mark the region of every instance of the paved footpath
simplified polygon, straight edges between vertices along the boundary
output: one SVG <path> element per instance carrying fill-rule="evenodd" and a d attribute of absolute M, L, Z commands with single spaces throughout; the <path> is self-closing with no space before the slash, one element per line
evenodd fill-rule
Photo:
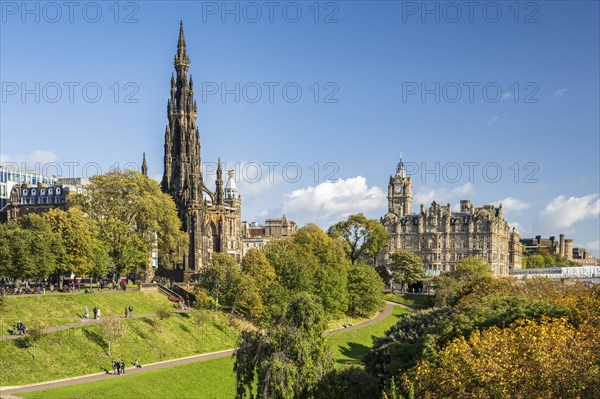
<path fill-rule="evenodd" d="M 52 381 L 20 386 L 6 387 L 0 387 L 0 397 L 7 399 L 19 399 L 15 394 L 50 389 L 104 380 L 119 377 L 103 372 L 98 373 Z M 126 369 L 125 375 L 135 375 L 143 372 L 214 359 L 223 357 L 230 356 L 235 352 L 235 348 L 225 350 L 158 362 L 145 365 L 141 368 L 137 368 L 131 367 Z M 387 301 L 384 310 L 371 319 L 353 326 L 329 331 L 326 335 L 331 335 L 349 331 L 365 327 L 382 321 L 391 315 L 394 306 L 401 307 L 413 311 L 418 311 L 417 309 Z M 144 317 L 144 315 L 139 315 L 138 317 Z"/>
<path fill-rule="evenodd" d="M 83 318 L 78 322 L 61 325 L 44 329 L 44 333 L 51 333 L 84 326 L 92 324 L 96 324 L 107 318 L 116 317 L 116 316 L 102 316 L 98 319 L 91 318 L 87 319 Z M 15 335 L 5 335 L 0 337 L 0 341 L 11 340 L 21 338 L 28 334 L 22 335 L 17 334 Z M 133 318 L 153 317 L 156 316 L 156 313 L 147 313 L 143 314 L 134 314 Z M 189 311 L 187 311 L 176 310 L 171 313 L 185 313 Z M 118 316 L 122 319 L 126 318 L 122 316 Z"/>

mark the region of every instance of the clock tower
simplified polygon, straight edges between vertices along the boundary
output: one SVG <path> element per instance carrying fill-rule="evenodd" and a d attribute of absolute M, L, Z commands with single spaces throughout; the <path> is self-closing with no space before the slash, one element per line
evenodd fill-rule
<path fill-rule="evenodd" d="M 397 166 L 395 177 L 390 176 L 388 187 L 388 212 L 393 213 L 400 217 L 406 214 L 410 214 L 412 210 L 412 176 L 407 176 L 405 166 L 402 161 L 401 158 Z"/>

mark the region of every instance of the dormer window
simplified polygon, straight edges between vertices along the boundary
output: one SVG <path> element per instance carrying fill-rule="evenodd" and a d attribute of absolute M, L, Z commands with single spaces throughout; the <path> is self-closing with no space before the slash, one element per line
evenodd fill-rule
<path fill-rule="evenodd" d="M 26 196 L 28 195 L 28 191 L 29 190 L 25 189 L 23 190 L 23 194 L 21 195 Z"/>
<path fill-rule="evenodd" d="M 31 192 L 32 195 L 36 195 L 36 189 L 32 189 Z"/>
<path fill-rule="evenodd" d="M 45 195 L 45 189 L 41 189 L 40 191 L 40 195 Z"/>
<path fill-rule="evenodd" d="M 53 189 L 51 188 L 48 189 L 48 194 L 51 195 L 53 195 Z"/>
<path fill-rule="evenodd" d="M 61 189 L 60 188 L 56 188 L 56 194 L 59 195 L 60 195 L 61 191 Z"/>

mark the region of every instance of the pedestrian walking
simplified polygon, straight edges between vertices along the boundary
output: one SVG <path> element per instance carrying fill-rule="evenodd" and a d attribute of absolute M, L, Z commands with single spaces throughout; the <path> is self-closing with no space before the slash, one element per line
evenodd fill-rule
<path fill-rule="evenodd" d="M 97 317 L 99 320 L 101 315 L 100 308 L 97 308 Z"/>
<path fill-rule="evenodd" d="M 87 305 L 84 310 L 84 314 L 83 317 L 87 319 L 88 317 L 89 319 L 89 311 Z"/>
<path fill-rule="evenodd" d="M 123 317 L 128 318 L 128 309 L 129 308 L 125 307 L 125 316 Z"/>
<path fill-rule="evenodd" d="M 123 376 L 125 373 L 125 364 L 124 360 L 121 360 L 120 366 L 121 368 L 121 372 Z"/>
<path fill-rule="evenodd" d="M 94 307 L 93 310 L 94 319 L 98 319 L 98 308 L 96 307 Z"/>
<path fill-rule="evenodd" d="M 129 318 L 133 318 L 133 308 L 131 304 L 128 309 L 129 313 Z"/>
<path fill-rule="evenodd" d="M 117 370 L 118 366 L 117 365 L 117 361 L 113 359 L 112 362 L 112 373 L 113 375 L 117 374 Z"/>

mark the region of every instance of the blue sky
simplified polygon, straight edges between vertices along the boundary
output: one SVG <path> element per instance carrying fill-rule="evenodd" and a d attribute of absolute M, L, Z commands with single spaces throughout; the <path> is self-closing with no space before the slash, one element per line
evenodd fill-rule
<path fill-rule="evenodd" d="M 161 177 L 166 107 L 180 18 L 183 22 L 198 106 L 203 161 L 209 186 L 213 185 L 212 167 L 218 156 L 237 172 L 244 204 L 243 219 L 258 221 L 284 213 L 301 224 L 313 221 L 325 227 L 351 213 L 362 211 L 373 218 L 385 215 L 387 184 L 401 153 L 414 172 L 415 212 L 420 202 L 458 203 L 459 199 L 471 199 L 476 205 L 503 202 L 509 222 L 518 226 L 522 236 L 567 234 L 599 256 L 600 160 L 599 2 L 593 1 L 478 2 L 470 9 L 461 2 L 346 1 L 332 2 L 213 2 L 188 1 L 76 2 L 71 10 L 62 3 L 1 1 L 0 76 L 2 87 L 0 130 L 0 162 L 27 162 L 29 167 L 55 162 L 67 176 L 71 162 L 79 163 L 76 173 L 106 170 L 115 164 L 140 163 L 143 150 L 147 153 L 150 176 Z"/>

